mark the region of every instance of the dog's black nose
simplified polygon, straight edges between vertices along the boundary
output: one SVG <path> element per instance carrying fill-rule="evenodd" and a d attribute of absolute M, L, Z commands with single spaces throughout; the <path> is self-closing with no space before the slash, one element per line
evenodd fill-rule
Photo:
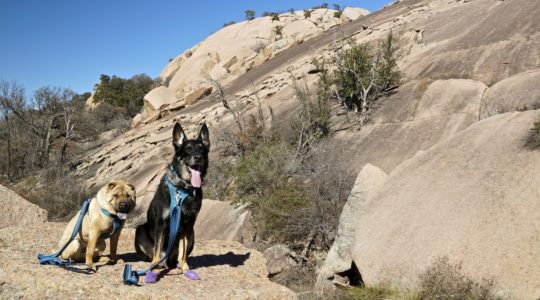
<path fill-rule="evenodd" d="M 129 204 L 126 202 L 122 202 L 119 204 L 119 208 L 121 209 L 125 209 L 129 208 Z"/>
<path fill-rule="evenodd" d="M 198 162 L 201 161 L 202 157 L 203 156 L 198 154 L 193 156 L 194 160 Z"/>

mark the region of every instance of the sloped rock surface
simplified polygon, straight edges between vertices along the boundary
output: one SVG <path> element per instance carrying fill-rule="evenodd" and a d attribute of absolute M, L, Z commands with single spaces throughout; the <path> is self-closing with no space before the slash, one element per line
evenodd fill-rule
<path fill-rule="evenodd" d="M 0 186 L 0 228 L 3 228 L 11 226 L 27 227 L 40 226 L 47 221 L 47 212 L 38 206 L 29 202 L 13 191 L 1 185 Z"/>
<path fill-rule="evenodd" d="M 168 83 L 168 87 L 176 92 L 179 99 L 187 96 L 200 89 L 200 85 L 208 81 L 208 76 L 219 80 L 224 84 L 228 83 L 238 76 L 269 59 L 278 53 L 334 26 L 341 24 L 342 20 L 334 17 L 335 10 L 327 9 L 315 9 L 312 13 L 310 18 L 306 19 L 302 11 L 291 13 L 283 13 L 279 15 L 279 21 L 272 21 L 271 17 L 263 17 L 248 21 L 240 22 L 223 28 L 206 39 L 174 59 L 165 67 L 160 76 Z M 350 18 L 356 18 L 362 14 L 358 12 L 350 15 Z M 281 35 L 276 32 L 276 26 L 281 26 Z M 186 100 L 186 104 L 193 103 L 196 99 Z"/>
<path fill-rule="evenodd" d="M 353 258 L 366 284 L 389 282 L 405 286 L 414 285 L 419 274 L 437 257 L 447 256 L 453 261 L 462 262 L 464 271 L 476 278 L 492 278 L 498 283 L 498 288 L 509 291 L 520 299 L 536 299 L 540 294 L 540 262 L 537 252 L 540 242 L 540 171 L 540 152 L 524 148 L 524 141 L 532 125 L 540 116 L 539 110 L 521 113 L 509 113 L 485 119 L 403 163 L 392 173 L 373 199 L 359 209 Z"/>
<path fill-rule="evenodd" d="M 57 267 L 37 265 L 37 252 L 46 253 L 55 246 L 63 231 L 65 224 L 59 223 L 47 223 L 34 229 L 12 227 L 0 229 L 0 259 L 1 263 L 0 274 L 0 299 L 42 299 L 47 298 L 108 299 L 175 299 L 179 297 L 183 299 L 296 299 L 296 294 L 284 287 L 269 281 L 266 275 L 265 260 L 260 252 L 251 249 L 247 249 L 238 243 L 230 241 L 200 241 L 195 244 L 194 252 L 188 260 L 193 270 L 203 279 L 199 281 L 190 281 L 174 270 L 166 274 L 156 284 L 137 287 L 125 286 L 122 281 L 123 262 L 113 265 L 98 264 L 98 272 L 91 275 L 77 274 Z M 143 268 L 148 264 L 135 261 L 133 245 L 134 229 L 125 229 L 122 233 L 119 245 L 120 258 L 133 264 L 135 268 Z"/>
<path fill-rule="evenodd" d="M 540 70 L 534 70 L 527 72 L 518 74 L 503 80 L 490 87 L 485 93 L 482 103 L 480 118 L 486 118 L 498 114 L 511 111 L 536 109 L 540 108 L 540 80 Z"/>

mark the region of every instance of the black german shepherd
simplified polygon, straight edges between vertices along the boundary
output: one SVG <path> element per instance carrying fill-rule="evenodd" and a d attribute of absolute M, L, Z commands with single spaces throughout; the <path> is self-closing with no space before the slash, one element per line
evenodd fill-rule
<path fill-rule="evenodd" d="M 136 252 L 144 258 L 157 264 L 164 250 L 164 245 L 168 245 L 170 193 L 166 180 L 170 180 L 177 189 L 181 189 L 190 194 L 185 200 L 181 210 L 181 222 L 179 232 L 175 239 L 173 250 L 166 262 L 168 268 L 178 267 L 184 272 L 190 270 L 186 260 L 192 251 L 194 244 L 194 225 L 202 204 L 203 195 L 201 185 L 208 166 L 208 154 L 210 146 L 209 134 L 207 126 L 203 124 L 196 139 L 188 139 L 179 123 L 176 123 L 173 130 L 173 144 L 175 152 L 172 162 L 168 166 L 167 172 L 163 177 L 147 211 L 147 223 L 138 226 L 136 230 L 135 245 Z"/>

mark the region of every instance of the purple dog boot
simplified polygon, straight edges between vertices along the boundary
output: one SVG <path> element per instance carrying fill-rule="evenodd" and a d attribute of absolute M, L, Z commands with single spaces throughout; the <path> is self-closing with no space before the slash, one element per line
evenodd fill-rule
<path fill-rule="evenodd" d="M 158 274 L 155 272 L 151 271 L 147 273 L 146 273 L 144 278 L 144 282 L 148 284 L 156 283 L 158 278 Z"/>
<path fill-rule="evenodd" d="M 189 270 L 188 271 L 184 273 L 184 276 L 190 280 L 201 280 L 201 279 L 198 274 L 193 271 Z"/>
<path fill-rule="evenodd" d="M 190 280 L 201 280 L 201 279 L 198 274 L 191 270 L 185 271 L 185 272 L 183 271 L 180 263 L 178 263 L 177 266 L 178 269 L 182 270 L 183 273 L 186 278 Z"/>

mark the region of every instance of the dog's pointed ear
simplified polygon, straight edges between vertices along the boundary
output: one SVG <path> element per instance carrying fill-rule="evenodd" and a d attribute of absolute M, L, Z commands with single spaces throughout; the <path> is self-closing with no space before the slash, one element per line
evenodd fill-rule
<path fill-rule="evenodd" d="M 174 127 L 173 132 L 173 145 L 177 148 L 187 141 L 187 138 L 180 124 L 177 122 Z"/>
<path fill-rule="evenodd" d="M 203 143 L 207 148 L 208 149 L 210 149 L 210 142 L 209 135 L 209 131 L 207 127 L 206 123 L 202 123 L 204 124 L 202 125 L 197 139 L 201 140 Z"/>

